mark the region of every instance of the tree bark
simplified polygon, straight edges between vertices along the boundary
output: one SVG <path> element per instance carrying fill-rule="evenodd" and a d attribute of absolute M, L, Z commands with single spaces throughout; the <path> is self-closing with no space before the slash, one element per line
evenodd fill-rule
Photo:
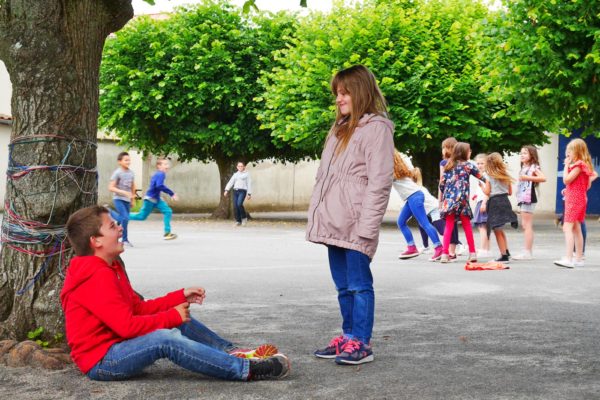
<path fill-rule="evenodd" d="M 4 216 L 2 226 L 3 247 L 0 268 L 0 338 L 24 339 L 28 332 L 40 326 L 50 336 L 65 331 L 59 299 L 64 269 L 70 258 L 64 228 L 69 215 L 78 209 L 97 203 L 96 143 L 97 129 L 99 68 L 104 42 L 108 34 L 121 28 L 133 15 L 131 0 L 0 0 L 0 58 L 5 62 L 13 85 L 12 110 L 13 119 Z M 31 252 L 55 255 L 38 257 L 32 256 Z M 28 224 L 29 228 L 22 234 L 22 224 Z M 42 235 L 49 231 L 53 233 L 47 237 Z"/>
<path fill-rule="evenodd" d="M 229 193 L 227 197 L 223 195 L 224 190 L 227 183 L 235 171 L 235 160 L 232 158 L 220 157 L 215 160 L 219 170 L 220 182 L 220 199 L 218 207 L 213 212 L 211 216 L 214 218 L 223 219 L 227 219 L 231 217 L 232 201 L 232 193 Z"/>

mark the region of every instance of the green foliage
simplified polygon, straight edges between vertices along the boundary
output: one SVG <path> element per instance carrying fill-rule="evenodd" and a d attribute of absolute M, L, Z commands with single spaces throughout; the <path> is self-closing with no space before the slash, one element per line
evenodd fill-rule
<path fill-rule="evenodd" d="M 507 2 L 508 11 L 499 15 L 499 23 L 487 32 L 490 39 L 486 52 L 490 61 L 487 71 L 494 79 L 487 88 L 492 88 L 496 96 L 511 100 L 512 104 L 508 109 L 518 113 L 521 118 L 556 132 L 586 127 L 588 133 L 594 132 L 600 136 L 600 89 L 599 85 L 600 65 L 600 0 L 512 0 Z"/>
<path fill-rule="evenodd" d="M 64 340 L 64 336 L 61 332 L 54 335 L 51 341 L 43 340 L 44 329 L 43 327 L 39 327 L 33 331 L 29 331 L 27 334 L 28 339 L 35 341 L 36 343 L 45 348 L 49 347 L 52 344 L 58 344 Z"/>
<path fill-rule="evenodd" d="M 516 150 L 524 143 L 543 143 L 546 137 L 541 130 L 519 121 L 518 116 L 508 110 L 504 99 L 490 96 L 490 92 L 482 89 L 488 77 L 482 74 L 481 40 L 489 12 L 486 6 L 470 0 L 403 0 L 385 1 L 367 0 L 362 4 L 349 6 L 343 3 L 336 3 L 331 14 L 313 13 L 301 22 L 292 46 L 276 52 L 277 66 L 263 74 L 261 81 L 267 88 L 265 94 L 257 99 L 266 105 L 259 116 L 264 128 L 270 129 L 279 142 L 288 143 L 316 157 L 320 152 L 324 138 L 334 119 L 334 100 L 329 88 L 329 79 L 340 69 L 359 63 L 366 65 L 374 72 L 389 104 L 390 116 L 396 124 L 396 144 L 402 151 L 423 152 L 435 149 L 437 156 L 441 140 L 451 135 L 469 142 L 478 150 Z"/>
<path fill-rule="evenodd" d="M 269 158 L 290 161 L 302 156 L 283 145 L 273 146 L 269 131 L 261 130 L 256 117 L 259 104 L 252 100 L 265 90 L 257 81 L 261 71 L 271 69 L 272 62 L 271 52 L 285 46 L 289 36 L 295 33 L 295 20 L 287 14 L 243 16 L 238 9 L 225 2 L 208 0 L 198 6 L 180 9 L 164 22 L 142 17 L 133 22 L 106 43 L 101 71 L 100 125 L 115 132 L 123 142 L 147 152 L 157 153 L 174 153 L 184 160 L 196 159 L 205 161 L 241 158 L 251 161 Z"/>

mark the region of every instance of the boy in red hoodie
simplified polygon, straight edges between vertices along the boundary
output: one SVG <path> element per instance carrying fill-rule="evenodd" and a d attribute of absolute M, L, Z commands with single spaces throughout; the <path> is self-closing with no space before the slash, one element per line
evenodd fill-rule
<path fill-rule="evenodd" d="M 124 251 L 123 245 L 119 240 L 122 230 L 109 215 L 108 209 L 100 206 L 92 206 L 80 210 L 71 215 L 66 226 L 68 238 L 76 255 L 71 261 L 60 296 L 66 322 L 66 334 L 72 358 L 81 371 L 91 379 L 108 381 L 126 379 L 140 374 L 144 368 L 165 357 L 187 370 L 227 380 L 278 379 L 287 376 L 291 367 L 288 358 L 280 353 L 264 359 L 248 359 L 233 355 L 240 350 L 190 316 L 189 307 L 190 303 L 202 304 L 206 293 L 200 286 L 181 289 L 152 300 L 141 300 L 133 290 L 118 256 Z"/>

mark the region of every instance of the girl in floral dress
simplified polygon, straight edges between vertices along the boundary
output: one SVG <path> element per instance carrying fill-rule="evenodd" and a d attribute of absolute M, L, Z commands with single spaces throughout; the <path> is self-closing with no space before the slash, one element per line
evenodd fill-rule
<path fill-rule="evenodd" d="M 440 214 L 446 221 L 443 240 L 443 253 L 440 261 L 444 263 L 449 262 L 449 250 L 450 242 L 455 222 L 457 217 L 461 219 L 470 253 L 468 261 L 475 262 L 477 259 L 471 223 L 471 219 L 473 215 L 469 203 L 469 193 L 470 187 L 469 178 L 471 174 L 484 182 L 486 180 L 476 166 L 468 162 L 471 153 L 470 144 L 458 141 L 453 150 L 452 155 L 448 162 L 444 168 L 444 173 L 439 185 L 441 194 Z"/>
<path fill-rule="evenodd" d="M 585 219 L 587 204 L 587 191 L 590 185 L 590 178 L 594 176 L 594 171 L 591 157 L 586 144 L 582 139 L 574 139 L 569 142 L 566 151 L 566 157 L 564 161 L 563 181 L 566 185 L 565 194 L 565 203 L 563 227 L 563 231 L 565 235 L 566 249 L 565 257 L 554 262 L 558 266 L 567 268 L 584 267 L 583 256 L 583 237 L 581 229 L 581 224 Z M 573 260 L 573 249 L 575 246 L 575 260 Z"/>

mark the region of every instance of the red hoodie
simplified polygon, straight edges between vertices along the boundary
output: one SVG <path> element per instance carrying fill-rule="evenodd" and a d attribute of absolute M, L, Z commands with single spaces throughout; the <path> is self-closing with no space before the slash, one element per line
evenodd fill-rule
<path fill-rule="evenodd" d="M 174 307 L 187 301 L 181 289 L 156 299 L 143 301 L 134 292 L 121 264 L 116 261 L 110 266 L 101 258 L 94 256 L 77 256 L 71 260 L 60 296 L 66 322 L 66 334 L 72 358 L 82 372 L 86 373 L 101 360 L 113 344 L 144 335 L 159 329 L 178 327 L 182 322 L 180 315 Z"/>

